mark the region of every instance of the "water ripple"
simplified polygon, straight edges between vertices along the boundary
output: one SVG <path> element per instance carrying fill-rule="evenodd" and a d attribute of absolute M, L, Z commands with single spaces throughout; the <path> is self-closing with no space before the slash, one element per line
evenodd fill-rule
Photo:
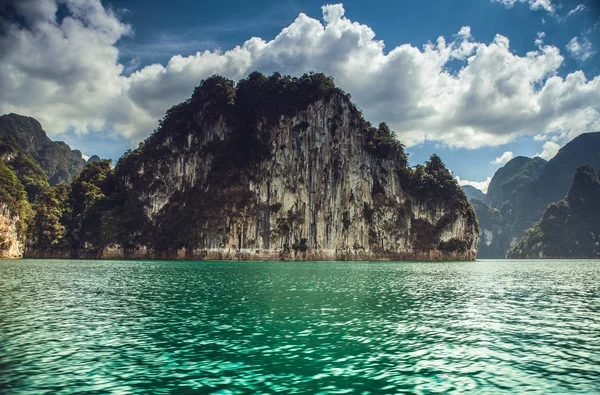
<path fill-rule="evenodd" d="M 254 392 L 311 393 L 405 393 L 422 394 L 445 393 L 579 393 L 600 393 L 600 261 L 495 261 L 439 263 L 283 262 L 157 262 L 22 260 L 0 262 L 0 394 L 62 394 L 83 393 L 138 394 L 206 393 L 231 394 Z"/>

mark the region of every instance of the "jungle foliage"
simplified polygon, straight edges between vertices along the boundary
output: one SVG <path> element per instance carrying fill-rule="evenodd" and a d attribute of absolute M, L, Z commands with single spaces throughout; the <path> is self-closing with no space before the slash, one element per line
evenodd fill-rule
<path fill-rule="evenodd" d="M 107 160 L 90 161 L 71 183 L 49 187 L 43 171 L 25 155 L 14 160 L 18 165 L 19 184 L 11 183 L 10 173 L 5 172 L 6 184 L 16 188 L 10 196 L 26 191 L 36 213 L 31 225 L 29 245 L 34 248 L 94 251 L 115 243 L 126 249 L 144 245 L 163 250 L 196 247 L 209 233 L 223 234 L 238 225 L 238 216 L 261 209 L 252 205 L 252 194 L 248 187 L 249 181 L 256 180 L 260 164 L 270 157 L 269 134 L 284 117 L 297 114 L 322 99 L 329 100 L 341 110 L 342 104 L 350 109 L 354 131 L 362 134 L 365 149 L 374 157 L 385 160 L 399 173 L 403 189 L 432 204 L 454 199 L 458 208 L 466 212 L 472 210 L 451 174 L 436 154 L 423 166 L 409 167 L 404 147 L 386 123 L 380 123 L 377 128 L 364 120 L 360 111 L 350 101 L 350 96 L 335 86 L 332 78 L 320 73 L 309 73 L 297 78 L 277 73 L 268 76 L 255 72 L 236 83 L 217 74 L 204 80 L 195 88 L 191 98 L 169 109 L 157 128 L 137 149 L 129 150 L 120 158 L 113 169 Z M 181 185 L 171 185 L 168 173 L 187 171 L 182 168 L 173 169 L 174 159 L 188 155 L 211 156 L 210 168 L 203 183 L 188 183 L 184 178 Z M 291 233 L 296 213 L 288 213 L 287 221 L 275 225 L 277 231 Z M 162 202 L 150 220 L 149 211 L 162 199 L 161 194 L 147 191 L 173 191 L 166 204 Z M 202 138 L 207 128 L 213 128 L 223 136 L 207 143 Z M 382 196 L 374 196 L 375 207 L 366 212 L 372 218 L 374 210 L 380 210 L 385 202 Z M 306 239 L 291 240 L 294 251 L 306 251 Z M 310 125 L 301 122 L 293 131 L 302 134 Z M 443 246 L 445 250 L 461 249 L 461 245 L 449 244 Z M 330 127 L 333 134 L 340 120 L 333 119 Z M 351 219 L 345 215 L 344 226 L 349 227 Z"/>

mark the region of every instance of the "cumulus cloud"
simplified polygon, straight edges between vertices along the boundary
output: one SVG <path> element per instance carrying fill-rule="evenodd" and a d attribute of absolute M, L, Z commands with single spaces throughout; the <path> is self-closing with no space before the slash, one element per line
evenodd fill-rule
<path fill-rule="evenodd" d="M 0 13 L 0 52 L 0 113 L 15 112 L 37 117 L 47 130 L 56 134 L 69 130 L 82 134 L 100 130 L 136 141 L 148 136 L 168 108 L 190 96 L 193 89 L 202 79 L 215 73 L 237 80 L 254 70 L 299 75 L 312 70 L 332 75 L 340 87 L 350 93 L 367 118 L 375 123 L 385 120 L 408 146 L 428 140 L 454 147 L 474 148 L 505 144 L 519 136 L 555 133 L 566 139 L 587 131 L 600 129 L 600 76 L 589 79 L 579 70 L 561 78 L 557 72 L 565 60 L 557 47 L 543 44 L 541 32 L 536 39 L 537 49 L 520 57 L 511 50 L 509 38 L 499 34 L 488 43 L 475 41 L 469 27 L 464 27 L 449 41 L 442 36 L 420 48 L 407 43 L 384 52 L 384 44 L 370 27 L 348 19 L 341 4 L 323 6 L 323 21 L 302 14 L 270 41 L 255 36 L 231 50 L 206 50 L 190 56 L 173 55 L 166 65 L 154 64 L 141 68 L 119 63 L 118 39 L 132 33 L 132 27 L 121 22 L 117 13 L 96 0 L 64 0 L 67 16 L 57 20 L 57 4 L 54 0 L 34 1 L 16 1 L 9 12 Z M 537 0 L 531 6 L 545 9 L 551 3 Z M 449 72 L 449 62 L 462 64 L 458 72 Z"/>
<path fill-rule="evenodd" d="M 513 152 L 509 151 L 505 151 L 500 157 L 494 158 L 496 159 L 490 162 L 490 163 L 494 164 L 503 165 L 507 163 L 514 157 Z"/>
<path fill-rule="evenodd" d="M 594 56 L 596 52 L 593 48 L 592 44 L 585 36 L 580 43 L 578 37 L 573 37 L 569 42 L 566 47 L 568 51 L 573 57 L 582 62 Z"/>
<path fill-rule="evenodd" d="M 459 176 L 456 176 L 456 179 L 459 185 L 462 186 L 469 185 L 474 187 L 482 191 L 482 192 L 487 194 L 488 188 L 491 181 L 492 177 L 486 177 L 488 178 L 484 181 L 477 182 L 477 181 L 462 180 Z"/>
<path fill-rule="evenodd" d="M 538 156 L 544 159 L 548 160 L 554 157 L 557 153 L 561 147 L 555 142 L 549 141 L 545 143 L 544 143 L 542 147 L 542 152 L 535 155 L 533 156 Z"/>
<path fill-rule="evenodd" d="M 513 7 L 517 3 L 523 3 L 528 5 L 530 9 L 535 10 L 541 9 L 546 11 L 552 14 L 555 12 L 555 8 L 551 1 L 552 0 L 493 0 L 491 1 L 501 3 L 507 7 Z"/>

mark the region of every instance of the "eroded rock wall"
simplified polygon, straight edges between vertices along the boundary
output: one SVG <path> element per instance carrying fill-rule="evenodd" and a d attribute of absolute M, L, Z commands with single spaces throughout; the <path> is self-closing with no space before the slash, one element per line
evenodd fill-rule
<path fill-rule="evenodd" d="M 20 223 L 21 219 L 16 215 L 11 212 L 6 204 L 0 203 L 0 258 L 17 258 L 22 257 L 24 248 L 24 236 L 21 232 L 20 228 Z"/>

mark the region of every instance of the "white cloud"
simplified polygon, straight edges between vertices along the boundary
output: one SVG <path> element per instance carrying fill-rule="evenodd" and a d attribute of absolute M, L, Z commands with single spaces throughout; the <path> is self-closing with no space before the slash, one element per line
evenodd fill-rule
<path fill-rule="evenodd" d="M 552 14 L 555 12 L 555 8 L 550 0 L 492 0 L 493 2 L 497 2 L 502 4 L 509 8 L 513 7 L 517 3 L 525 3 L 531 8 L 529 9 L 535 10 L 542 9 Z"/>
<path fill-rule="evenodd" d="M 473 181 L 463 180 L 458 176 L 456 176 L 456 179 L 459 185 L 462 186 L 469 185 L 474 187 L 482 191 L 482 192 L 487 194 L 488 188 L 491 181 L 492 177 L 486 177 L 488 178 L 484 181 L 479 181 L 481 182 Z"/>
<path fill-rule="evenodd" d="M 577 13 L 586 9 L 586 6 L 583 4 L 578 4 L 575 8 L 570 10 L 566 16 L 565 19 L 568 17 L 572 16 L 573 14 Z"/>
<path fill-rule="evenodd" d="M 543 44 L 543 39 L 545 36 L 546 35 L 545 32 L 538 32 L 537 35 L 537 39 L 533 42 L 535 42 L 536 46 L 541 47 Z"/>
<path fill-rule="evenodd" d="M 580 43 L 578 37 L 573 37 L 569 42 L 566 47 L 569 52 L 573 57 L 582 62 L 594 56 L 596 53 L 591 42 L 585 37 L 584 37 Z"/>
<path fill-rule="evenodd" d="M 154 64 L 139 68 L 134 62 L 126 66 L 119 63 L 119 52 L 115 45 L 120 38 L 131 33 L 132 28 L 120 21 L 117 13 L 102 6 L 98 0 L 65 0 L 69 15 L 60 21 L 56 19 L 56 4 L 53 0 L 19 2 L 17 10 L 28 23 L 0 16 L 0 47 L 4 51 L 0 61 L 0 113 L 14 112 L 37 117 L 48 131 L 56 135 L 71 128 L 78 134 L 101 130 L 130 139 L 133 144 L 150 134 L 169 107 L 187 98 L 202 79 L 215 73 L 237 80 L 255 70 L 299 75 L 312 70 L 332 75 L 340 87 L 350 93 L 367 118 L 374 123 L 386 121 L 408 146 L 428 140 L 449 146 L 471 148 L 502 145 L 522 135 L 558 133 L 562 139 L 572 138 L 581 133 L 600 129 L 600 75 L 588 80 L 580 70 L 563 77 L 556 75 L 564 60 L 558 47 L 542 43 L 543 33 L 537 37 L 537 50 L 520 56 L 511 51 L 508 37 L 498 35 L 489 43 L 474 41 L 469 27 L 464 27 L 449 41 L 442 37 L 420 48 L 407 43 L 384 52 L 384 42 L 375 39 L 375 32 L 369 27 L 345 18 L 342 4 L 323 6 L 323 22 L 302 13 L 270 42 L 254 37 L 230 50 L 202 51 L 190 56 L 174 55 L 166 65 Z M 450 62 L 462 64 L 460 70 L 452 74 L 447 68 Z M 544 8 L 545 2 L 535 1 L 532 6 Z"/>
<path fill-rule="evenodd" d="M 561 147 L 560 145 L 554 142 L 550 141 L 543 143 L 542 150 L 542 152 L 535 155 L 533 156 L 538 156 L 544 159 L 548 160 L 554 157 L 557 153 Z"/>
<path fill-rule="evenodd" d="M 507 163 L 514 157 L 513 152 L 509 151 L 505 151 L 501 156 L 490 162 L 490 163 L 495 164 L 503 165 Z"/>

